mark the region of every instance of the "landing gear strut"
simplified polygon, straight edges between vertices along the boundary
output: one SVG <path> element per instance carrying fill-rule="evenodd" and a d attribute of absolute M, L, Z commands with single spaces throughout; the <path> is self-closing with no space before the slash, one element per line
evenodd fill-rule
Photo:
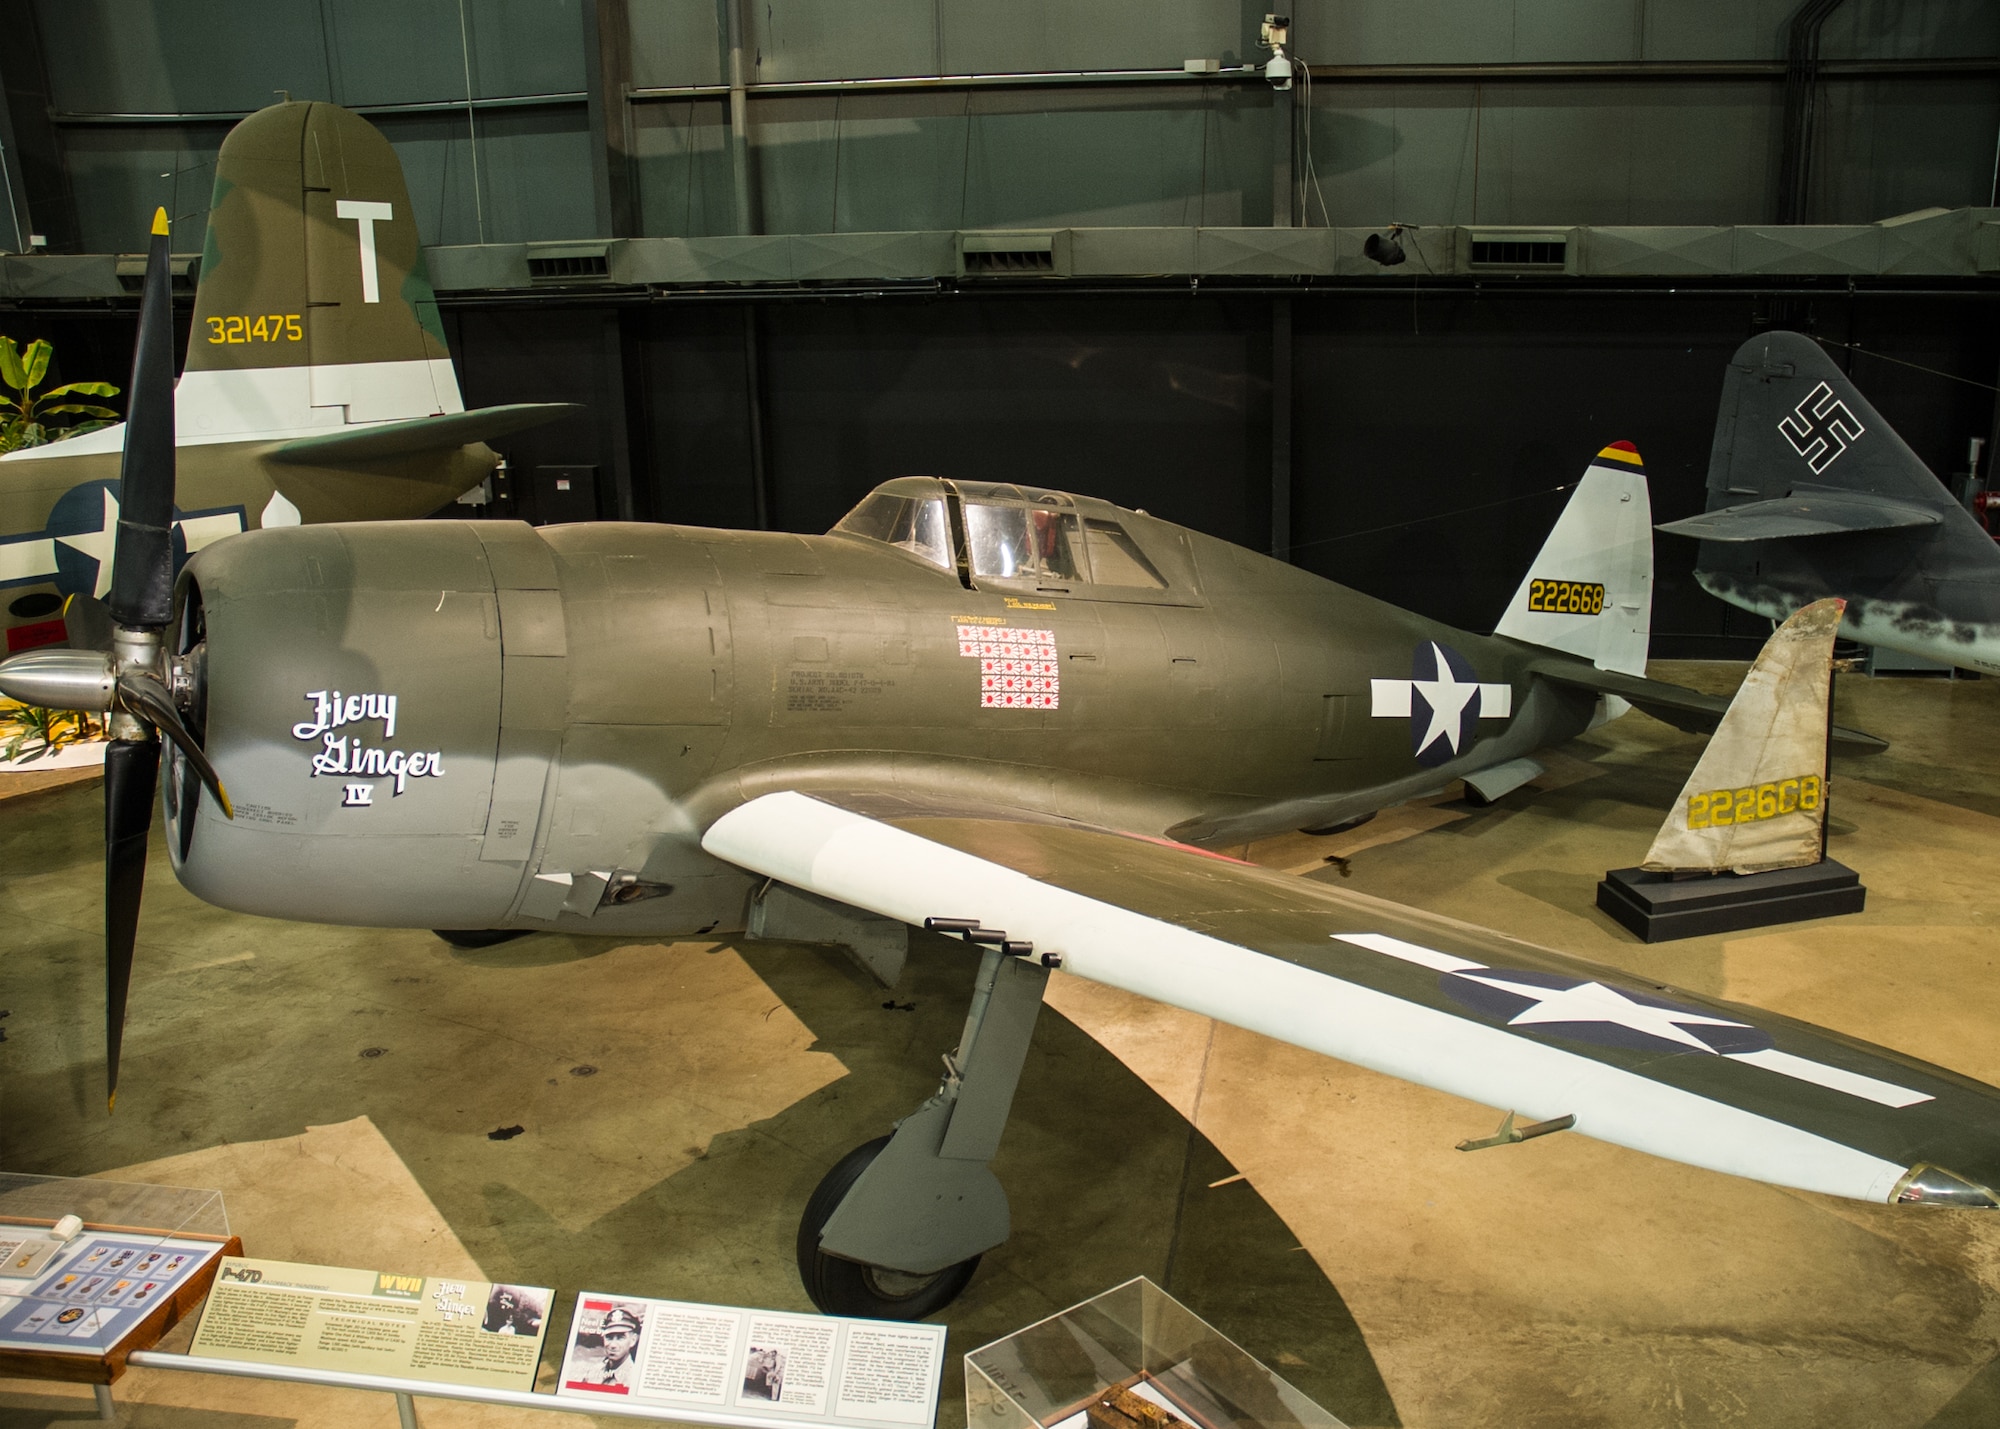
<path fill-rule="evenodd" d="M 993 946 L 984 950 L 970 1010 L 957 1050 L 946 1058 L 946 1075 L 937 1094 L 897 1125 L 892 1135 L 866 1143 L 843 1158 L 816 1188 L 801 1219 L 796 1249 L 802 1283 L 816 1306 L 824 1313 L 882 1319 L 919 1319 L 943 1309 L 967 1287 L 983 1253 L 1005 1242 L 1011 1230 L 1006 1195 L 988 1166 L 1006 1122 L 1047 981 L 1047 968 Z"/>

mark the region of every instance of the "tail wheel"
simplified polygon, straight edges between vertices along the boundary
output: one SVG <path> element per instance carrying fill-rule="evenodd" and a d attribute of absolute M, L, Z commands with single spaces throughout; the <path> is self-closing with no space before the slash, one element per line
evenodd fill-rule
<path fill-rule="evenodd" d="M 924 1276 L 847 1260 L 825 1253 L 819 1245 L 823 1228 L 859 1178 L 891 1140 L 885 1135 L 856 1148 L 841 1160 L 816 1187 L 803 1212 L 797 1239 L 797 1260 L 803 1285 L 816 1307 L 826 1314 L 889 1320 L 920 1320 L 943 1309 L 964 1292 L 981 1259 L 975 1256 Z"/>
<path fill-rule="evenodd" d="M 434 930 L 435 935 L 454 948 L 467 949 L 476 949 L 494 946 L 525 936 L 532 930 L 441 930 Z"/>

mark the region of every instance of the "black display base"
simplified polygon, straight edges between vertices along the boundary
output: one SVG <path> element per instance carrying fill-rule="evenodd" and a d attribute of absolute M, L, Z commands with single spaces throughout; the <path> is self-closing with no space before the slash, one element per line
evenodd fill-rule
<path fill-rule="evenodd" d="M 1609 871 L 1597 888 L 1597 906 L 1644 941 L 1650 943 L 1860 912 L 1867 894 L 1856 873 L 1837 861 L 1825 860 L 1813 865 L 1746 875 L 1728 872 L 1681 878 L 1631 867 Z"/>

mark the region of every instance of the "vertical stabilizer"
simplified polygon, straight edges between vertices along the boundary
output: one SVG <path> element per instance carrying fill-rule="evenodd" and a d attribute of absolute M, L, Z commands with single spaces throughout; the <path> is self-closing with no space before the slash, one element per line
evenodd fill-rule
<path fill-rule="evenodd" d="M 224 440 L 271 433 L 295 433 L 463 410 L 400 162 L 388 141 L 368 121 L 334 104 L 290 102 L 256 112 L 231 130 L 220 150 L 186 363 L 177 400 L 183 440 Z"/>
<path fill-rule="evenodd" d="M 1837 491 L 1916 504 L 1972 522 L 1944 486 L 1816 341 L 1796 333 L 1774 329 L 1745 342 L 1733 356 L 1726 372 L 1713 438 L 1707 483 L 1709 510 L 1804 493 Z"/>
<path fill-rule="evenodd" d="M 1830 597 L 1800 609 L 1771 636 L 1742 684 L 1640 867 L 1650 872 L 1758 872 L 1813 864 L 1821 858 L 1832 650 L 1846 602 Z"/>
<path fill-rule="evenodd" d="M 1494 632 L 1518 641 L 1575 655 L 1607 670 L 1643 676 L 1649 640 L 1653 569 L 1649 496 L 1640 455 L 1631 443 L 1621 441 L 1604 448 L 1592 461 Z"/>

